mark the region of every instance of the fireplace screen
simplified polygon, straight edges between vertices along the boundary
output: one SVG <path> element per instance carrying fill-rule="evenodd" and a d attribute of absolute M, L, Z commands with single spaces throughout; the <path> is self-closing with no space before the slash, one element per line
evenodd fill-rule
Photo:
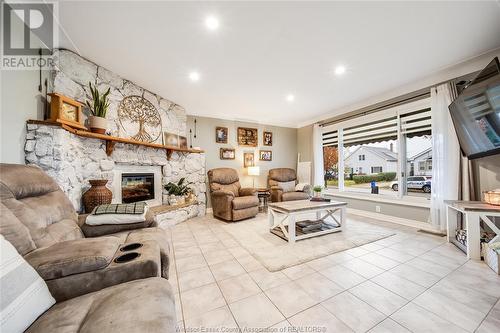
<path fill-rule="evenodd" d="M 150 200 L 154 199 L 155 195 L 154 190 L 154 173 L 122 173 L 122 181 L 121 185 L 122 197 L 122 203 L 130 203 L 134 202 Z"/>

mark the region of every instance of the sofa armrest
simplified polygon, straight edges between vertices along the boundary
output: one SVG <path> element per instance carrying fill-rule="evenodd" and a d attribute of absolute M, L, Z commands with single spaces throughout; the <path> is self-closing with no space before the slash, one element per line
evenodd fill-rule
<path fill-rule="evenodd" d="M 88 215 L 89 214 L 79 215 L 79 224 L 82 231 L 86 237 L 97 237 L 105 235 L 108 235 L 120 232 L 153 227 L 157 227 L 157 223 L 154 218 L 154 214 L 149 210 L 146 215 L 145 221 L 135 223 L 121 224 L 89 225 L 85 223 L 85 220 Z"/>
<path fill-rule="evenodd" d="M 257 195 L 257 190 L 254 188 L 240 188 L 239 193 L 240 196 L 248 196 Z"/>
<path fill-rule="evenodd" d="M 280 187 L 276 185 L 272 186 L 271 186 L 270 190 L 271 198 L 271 202 L 278 202 L 282 201 L 282 199 L 283 189 Z"/>
<path fill-rule="evenodd" d="M 51 246 L 37 249 L 29 253 L 24 257 L 28 262 L 38 273 L 44 280 L 50 280 L 81 273 L 98 270 L 104 268 L 109 265 L 120 245 L 120 238 L 116 237 L 101 237 L 99 238 L 86 238 L 75 240 L 59 242 Z"/>

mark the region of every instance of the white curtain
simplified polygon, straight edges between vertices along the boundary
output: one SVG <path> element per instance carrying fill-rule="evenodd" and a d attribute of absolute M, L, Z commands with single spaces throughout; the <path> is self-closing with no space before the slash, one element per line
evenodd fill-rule
<path fill-rule="evenodd" d="M 322 129 L 318 124 L 314 124 L 313 129 L 313 166 L 314 170 L 313 175 L 313 185 L 317 185 L 324 186 L 324 169 L 323 158 L 322 135 Z"/>
<path fill-rule="evenodd" d="M 431 88 L 432 141 L 432 156 L 433 162 L 431 202 L 431 222 L 434 227 L 439 230 L 446 230 L 446 208 L 444 204 L 444 200 L 458 200 L 460 188 L 460 159 L 461 157 L 460 148 L 451 117 L 448 108 L 454 97 L 454 90 L 449 82 L 435 87 Z"/>

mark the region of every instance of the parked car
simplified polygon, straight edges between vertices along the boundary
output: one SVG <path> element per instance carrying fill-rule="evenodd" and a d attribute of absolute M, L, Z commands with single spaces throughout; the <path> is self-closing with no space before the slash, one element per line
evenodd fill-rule
<path fill-rule="evenodd" d="M 419 176 L 412 176 L 407 178 L 407 189 L 420 190 L 421 190 L 426 193 L 430 193 L 431 191 L 431 185 L 432 181 L 431 177 Z M 393 181 L 390 185 L 393 191 L 398 191 L 398 183 L 397 181 Z"/>

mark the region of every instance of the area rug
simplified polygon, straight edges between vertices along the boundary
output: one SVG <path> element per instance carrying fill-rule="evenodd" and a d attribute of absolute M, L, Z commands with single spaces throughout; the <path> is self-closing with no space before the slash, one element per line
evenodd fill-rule
<path fill-rule="evenodd" d="M 298 241 L 294 243 L 289 243 L 275 235 L 270 233 L 268 226 L 267 216 L 260 213 L 257 217 L 239 222 L 226 224 L 222 227 L 225 231 L 232 235 L 234 239 L 265 267 L 270 271 L 277 271 L 303 263 L 338 252 L 353 248 L 385 238 L 394 235 L 394 233 L 385 228 L 370 223 L 362 222 L 363 218 L 352 215 L 347 216 L 347 224 L 344 231 L 320 236 Z"/>

